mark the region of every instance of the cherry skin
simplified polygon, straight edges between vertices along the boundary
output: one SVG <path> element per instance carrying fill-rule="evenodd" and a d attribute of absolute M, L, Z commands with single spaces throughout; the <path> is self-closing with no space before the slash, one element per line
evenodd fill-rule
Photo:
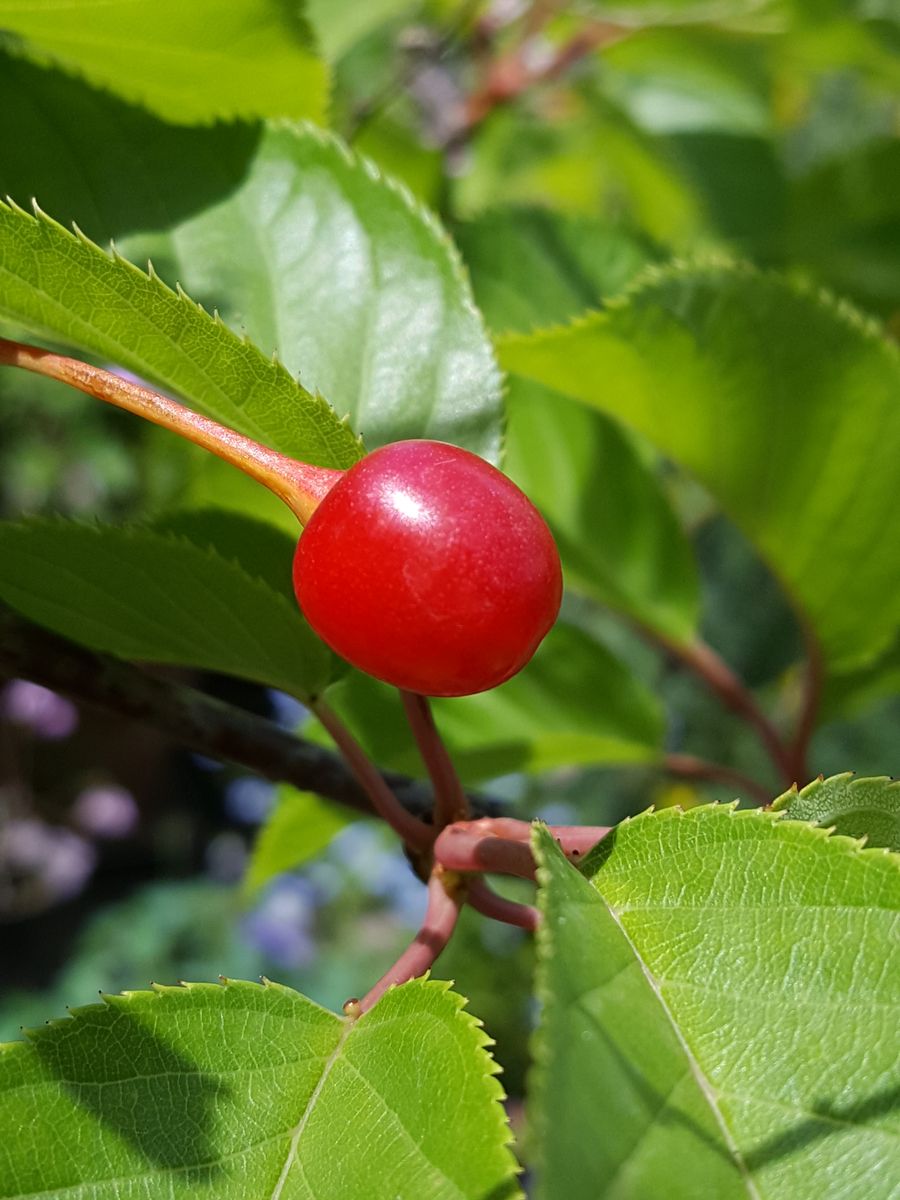
<path fill-rule="evenodd" d="M 339 655 L 362 670 L 401 689 L 433 696 L 456 696 L 480 692 L 505 682 L 527 663 L 557 617 L 562 589 L 560 561 L 553 538 L 541 515 L 515 484 L 483 459 L 454 445 L 413 439 L 388 445 L 369 454 L 339 478 L 314 510 L 299 541 L 294 561 L 294 587 L 300 607 L 312 628 Z"/>

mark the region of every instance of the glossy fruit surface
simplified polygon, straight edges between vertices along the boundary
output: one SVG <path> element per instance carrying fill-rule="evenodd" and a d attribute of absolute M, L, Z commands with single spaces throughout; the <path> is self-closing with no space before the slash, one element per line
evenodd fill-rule
<path fill-rule="evenodd" d="M 303 612 L 313 629 L 333 650 L 358 668 L 400 688 L 438 697 L 480 692 L 506 681 L 526 664 L 554 622 L 560 605 L 562 582 L 558 551 L 544 520 L 524 494 L 503 473 L 470 452 L 439 442 L 406 440 L 375 450 L 345 473 L 319 503 L 300 538 L 294 562 L 294 589 Z"/>

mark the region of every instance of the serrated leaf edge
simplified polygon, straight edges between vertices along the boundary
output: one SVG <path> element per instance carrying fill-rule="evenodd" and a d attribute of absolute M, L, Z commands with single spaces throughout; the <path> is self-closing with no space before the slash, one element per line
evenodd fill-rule
<path fill-rule="evenodd" d="M 344 432 L 349 429 L 349 420 L 341 417 L 320 393 L 308 391 L 278 360 L 268 356 L 245 334 L 238 334 L 223 322 L 218 312 L 209 313 L 202 304 L 192 299 L 178 282 L 172 287 L 163 281 L 151 263 L 143 270 L 121 254 L 111 240 L 108 251 L 83 233 L 74 222 L 70 230 L 41 209 L 36 199 L 31 200 L 32 213 L 28 211 L 10 196 L 0 199 L 0 207 L 28 221 L 47 226 L 106 260 L 114 263 L 125 272 L 154 287 L 160 295 L 173 299 L 220 330 L 226 338 L 256 356 L 263 370 L 272 372 L 294 389 L 306 408 L 310 421 L 325 424 L 326 419 L 333 430 Z M 354 456 L 336 464 L 312 464 L 348 466 L 362 457 L 364 450 L 361 438 L 353 432 L 350 440 Z M 242 412 L 242 418 L 245 428 L 252 429 L 257 439 L 267 444 L 267 434 Z M 90 347 L 59 335 L 44 327 L 49 337 L 93 352 Z M 160 375 L 155 375 L 165 386 L 180 394 L 176 385 Z M 333 440 L 325 433 L 322 440 L 329 442 Z"/>

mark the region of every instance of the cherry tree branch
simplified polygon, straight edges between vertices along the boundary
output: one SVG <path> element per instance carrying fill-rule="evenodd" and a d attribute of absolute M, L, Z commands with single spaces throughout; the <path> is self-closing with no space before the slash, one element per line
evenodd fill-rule
<path fill-rule="evenodd" d="M 409 725 L 434 789 L 434 826 L 439 830 L 455 821 L 466 820 L 471 816 L 468 800 L 463 789 L 456 769 L 436 726 L 428 697 L 401 690 L 400 694 Z"/>
<path fill-rule="evenodd" d="M 533 933 L 540 923 L 540 912 L 533 906 L 512 901 L 498 895 L 483 879 L 476 877 L 468 883 L 467 902 L 483 916 Z"/>
<path fill-rule="evenodd" d="M 152 674 L 128 662 L 86 648 L 30 622 L 0 604 L 0 676 L 25 678 L 111 715 L 145 723 L 190 750 L 213 759 L 230 762 L 274 782 L 283 782 L 314 793 L 368 816 L 374 812 L 368 796 L 337 754 L 290 734 L 268 720 L 225 703 L 187 685 Z M 431 790 L 425 784 L 395 772 L 381 772 L 382 778 L 406 810 L 414 817 L 427 818 L 432 808 Z M 498 806 L 484 797 L 474 796 L 469 798 L 476 813 L 498 813 Z"/>

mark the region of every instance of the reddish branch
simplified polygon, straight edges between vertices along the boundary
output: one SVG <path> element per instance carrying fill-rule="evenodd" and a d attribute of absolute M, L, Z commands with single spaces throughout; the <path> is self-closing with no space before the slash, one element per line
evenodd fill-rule
<path fill-rule="evenodd" d="M 465 820 L 471 815 L 468 801 L 451 758 L 437 730 L 428 698 L 422 695 L 400 690 L 400 694 L 409 724 L 434 790 L 434 826 L 439 830 L 456 821 Z"/>
<path fill-rule="evenodd" d="M 466 99 L 456 138 L 463 139 L 495 109 L 512 101 L 533 87 L 560 78 L 574 65 L 595 51 L 628 35 L 628 30 L 609 22 L 594 21 L 587 24 L 543 60 L 535 61 L 535 36 L 539 30 L 532 21 L 526 27 L 525 36 L 517 47 L 488 61 L 481 83 Z"/>
<path fill-rule="evenodd" d="M 348 1001 L 344 1009 L 349 1016 L 357 1016 L 369 1010 L 388 989 L 426 973 L 446 946 L 454 930 L 465 894 L 466 885 L 459 877 L 437 865 L 429 877 L 427 908 L 423 924 L 410 945 L 382 977 L 360 1001 Z"/>
<path fill-rule="evenodd" d="M 743 794 L 754 797 L 762 804 L 768 804 L 773 798 L 769 790 L 745 774 L 724 764 L 715 763 L 692 755 L 671 753 L 665 756 L 663 764 L 667 772 L 685 779 L 732 784 Z"/>

